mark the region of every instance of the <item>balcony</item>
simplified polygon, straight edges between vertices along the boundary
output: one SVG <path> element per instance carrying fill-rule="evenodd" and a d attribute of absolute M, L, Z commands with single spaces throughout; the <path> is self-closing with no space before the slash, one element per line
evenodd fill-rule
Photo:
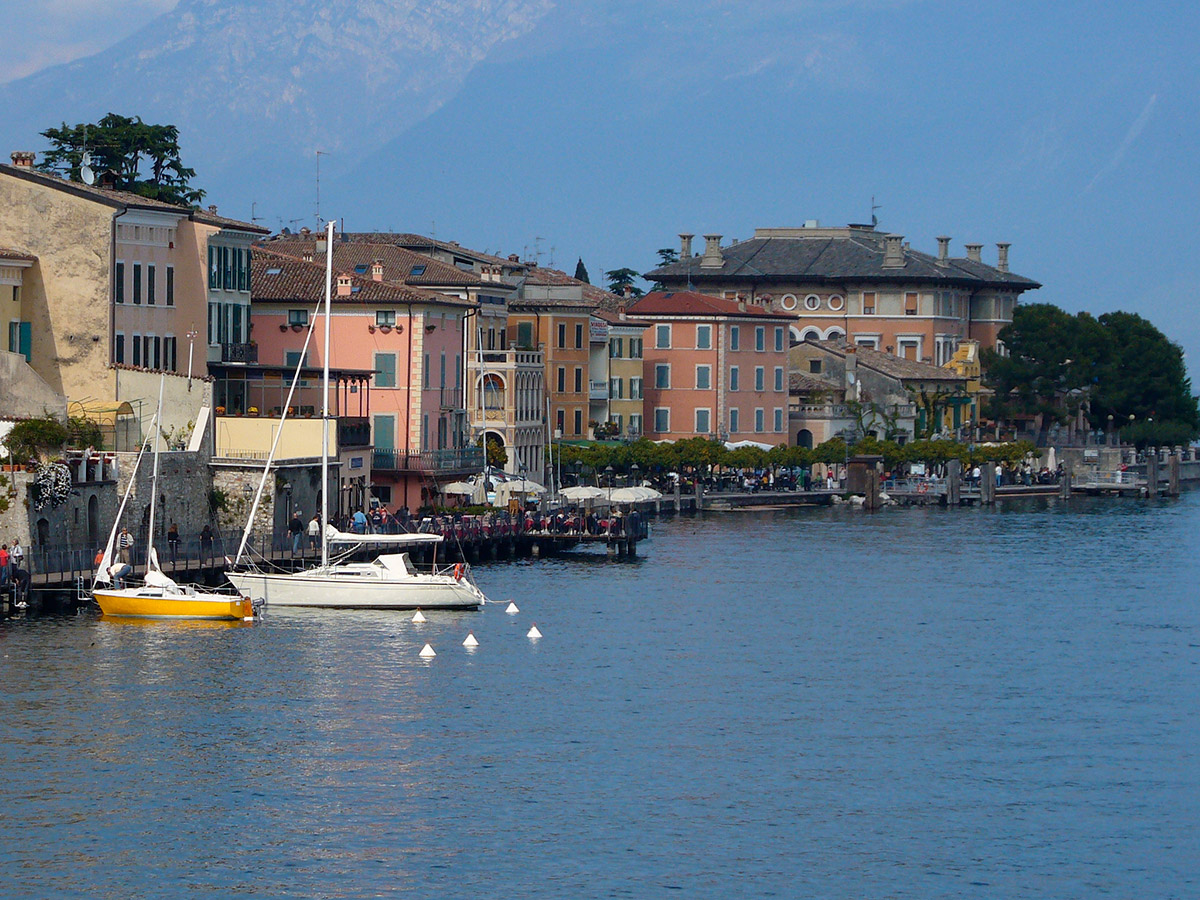
<path fill-rule="evenodd" d="M 372 471 L 413 472 L 436 474 L 482 471 L 484 464 L 484 449 L 477 447 L 435 450 L 415 452 L 407 452 L 400 450 L 377 449 L 373 451 Z"/>
<path fill-rule="evenodd" d="M 589 381 L 589 400 L 603 401 L 609 399 L 609 386 L 607 382 L 601 381 Z"/>
<path fill-rule="evenodd" d="M 483 366 L 488 368 L 497 367 L 529 367 L 540 368 L 543 364 L 543 353 L 537 350 L 510 348 L 506 350 L 486 350 L 481 353 Z M 475 358 L 471 357 L 470 361 L 472 368 L 478 368 Z"/>
<path fill-rule="evenodd" d="M 258 345 L 254 343 L 225 343 L 220 345 L 221 363 L 237 363 L 258 364 Z"/>

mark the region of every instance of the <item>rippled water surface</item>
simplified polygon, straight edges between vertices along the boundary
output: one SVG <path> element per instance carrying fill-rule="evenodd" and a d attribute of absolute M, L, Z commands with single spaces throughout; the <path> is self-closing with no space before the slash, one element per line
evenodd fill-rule
<path fill-rule="evenodd" d="M 500 602 L 475 613 L 435 613 L 420 627 L 403 614 L 273 613 L 254 627 L 123 623 L 83 617 L 13 619 L 0 626 L 0 895 L 20 897 L 915 897 L 1194 897 L 1200 894 L 1200 733 L 1199 492 L 1174 503 L 1054 501 L 1000 510 L 818 510 L 727 513 L 658 522 L 636 563 L 614 564 L 594 555 L 481 566 L 477 575 L 488 594 L 522 607 L 511 617 Z M 426 640 L 439 652 L 427 663 L 416 655 Z M 469 629 L 481 643 L 473 653 L 460 646 Z M 533 643 L 524 636 L 534 621 L 545 637 Z"/>

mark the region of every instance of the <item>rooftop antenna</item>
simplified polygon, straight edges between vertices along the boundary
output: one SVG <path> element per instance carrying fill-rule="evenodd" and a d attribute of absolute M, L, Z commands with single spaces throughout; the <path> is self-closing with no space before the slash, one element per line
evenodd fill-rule
<path fill-rule="evenodd" d="M 871 196 L 871 222 L 873 227 L 878 226 L 878 220 L 875 211 L 884 208 L 881 206 L 876 204 L 874 195 Z"/>
<path fill-rule="evenodd" d="M 430 235 L 431 239 L 436 240 L 436 220 L 432 220 L 430 228 Z"/>
<path fill-rule="evenodd" d="M 255 212 L 257 203 L 257 201 L 252 201 L 251 217 L 250 221 L 253 223 L 262 220 L 263 217 L 258 217 Z"/>
<path fill-rule="evenodd" d="M 91 153 L 87 148 L 87 126 L 84 124 L 83 137 L 83 149 L 80 166 L 80 180 L 87 185 L 93 185 L 95 181 L 95 175 L 94 171 L 91 167 L 92 159 Z"/>
<path fill-rule="evenodd" d="M 315 216 L 318 225 L 323 225 L 320 214 L 320 159 L 322 155 L 328 155 L 328 153 L 319 149 L 315 151 L 316 159 L 316 199 Z"/>
<path fill-rule="evenodd" d="M 556 246 L 551 246 L 549 254 L 549 267 L 552 268 L 555 266 L 555 258 Z"/>

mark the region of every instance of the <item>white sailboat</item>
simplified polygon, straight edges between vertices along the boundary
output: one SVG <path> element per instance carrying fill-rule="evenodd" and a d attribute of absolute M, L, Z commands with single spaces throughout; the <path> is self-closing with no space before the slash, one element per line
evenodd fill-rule
<path fill-rule="evenodd" d="M 238 590 L 269 606 L 368 609 L 426 609 L 435 608 L 474 609 L 486 602 L 486 597 L 474 582 L 469 565 L 462 563 L 437 567 L 435 545 L 433 571 L 419 572 L 404 548 L 425 547 L 442 542 L 441 535 L 419 534 L 379 534 L 365 535 L 341 533 L 327 524 L 322 532 L 321 565 L 295 572 L 269 572 L 252 565 L 241 567 L 257 510 L 283 429 L 278 428 L 247 521 L 234 565 L 226 574 Z M 326 269 L 323 366 L 322 521 L 328 524 L 328 470 L 330 423 L 329 398 L 330 323 L 334 226 L 330 221 L 326 231 Z M 366 544 L 390 546 L 402 552 L 384 553 L 367 563 L 330 559 L 330 544 L 353 547 Z M 298 382 L 298 370 L 282 408 L 284 420 Z M 311 325 L 304 351 L 313 333 Z"/>
<path fill-rule="evenodd" d="M 192 585 L 180 585 L 162 571 L 153 541 L 158 490 L 159 454 L 159 423 L 162 415 L 163 385 L 161 380 L 157 412 L 151 421 L 150 431 L 154 441 L 154 466 L 151 487 L 147 569 L 142 585 L 115 587 L 114 581 L 122 566 L 113 564 L 113 554 L 122 514 L 136 480 L 136 474 L 146 447 L 144 442 L 138 456 L 94 580 L 92 594 L 105 616 L 182 619 L 252 620 L 255 615 L 254 605 L 248 596 L 211 591 Z"/>

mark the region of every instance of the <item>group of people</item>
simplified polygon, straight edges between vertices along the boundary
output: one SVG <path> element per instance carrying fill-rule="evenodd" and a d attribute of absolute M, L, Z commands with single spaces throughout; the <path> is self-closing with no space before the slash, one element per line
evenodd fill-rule
<path fill-rule="evenodd" d="M 10 593 L 14 596 L 16 608 L 24 608 L 28 605 L 27 600 L 30 579 L 28 571 L 24 568 L 24 552 L 19 540 L 14 538 L 11 544 L 5 543 L 0 544 L 0 593 Z"/>

